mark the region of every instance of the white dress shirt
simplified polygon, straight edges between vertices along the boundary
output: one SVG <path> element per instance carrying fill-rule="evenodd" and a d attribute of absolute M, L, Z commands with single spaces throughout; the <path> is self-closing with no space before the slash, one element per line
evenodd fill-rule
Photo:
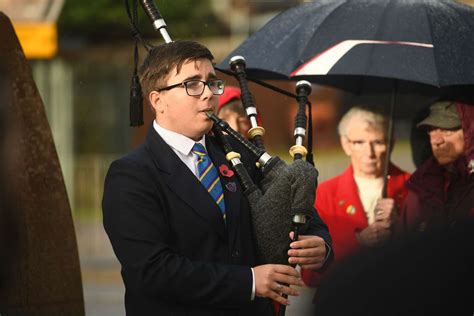
<path fill-rule="evenodd" d="M 181 160 L 191 171 L 199 179 L 198 173 L 197 162 L 196 156 L 191 151 L 195 143 L 199 143 L 206 148 L 205 135 L 197 142 L 183 135 L 166 129 L 162 127 L 155 121 L 153 121 L 153 126 L 155 130 L 171 148 L 177 155 Z"/>

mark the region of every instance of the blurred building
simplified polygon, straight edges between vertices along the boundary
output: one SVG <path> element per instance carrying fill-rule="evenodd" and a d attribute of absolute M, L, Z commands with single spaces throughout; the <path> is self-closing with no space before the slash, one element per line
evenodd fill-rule
<path fill-rule="evenodd" d="M 36 58 L 44 59 L 45 58 L 52 58 L 56 55 L 58 46 L 57 41 L 57 35 L 56 22 L 59 16 L 65 0 L 0 0 L 0 10 L 4 12 L 12 21 L 26 56 L 31 59 Z"/>
<path fill-rule="evenodd" d="M 299 0 L 280 0 L 266 1 L 244 0 L 212 0 L 211 3 L 217 17 L 225 24 L 229 25 L 231 35 L 240 35 L 244 34 L 248 35 L 258 29 L 272 18 L 279 13 L 294 6 L 306 2 Z"/>
<path fill-rule="evenodd" d="M 20 22 L 45 22 L 43 21 L 55 22 L 60 13 L 65 0 L 0 0 L 0 9 L 7 14 L 12 20 Z"/>

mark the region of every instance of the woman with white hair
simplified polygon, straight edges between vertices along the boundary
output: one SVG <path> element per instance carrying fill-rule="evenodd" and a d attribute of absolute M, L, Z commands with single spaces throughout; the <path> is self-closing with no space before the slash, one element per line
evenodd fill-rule
<path fill-rule="evenodd" d="M 407 194 L 404 184 L 410 175 L 390 163 L 387 190 L 388 198 L 382 198 L 383 182 L 383 167 L 385 158 L 387 154 L 387 119 L 380 113 L 367 107 L 356 106 L 351 108 L 342 118 L 338 127 L 342 148 L 351 161 L 349 167 L 342 173 L 330 179 L 319 184 L 316 194 L 315 206 L 320 216 L 328 226 L 333 240 L 334 257 L 336 262 L 361 247 L 376 245 L 390 238 L 400 208 Z M 305 283 L 311 286 L 317 285 L 319 281 L 319 274 L 304 269 L 303 276 Z"/>

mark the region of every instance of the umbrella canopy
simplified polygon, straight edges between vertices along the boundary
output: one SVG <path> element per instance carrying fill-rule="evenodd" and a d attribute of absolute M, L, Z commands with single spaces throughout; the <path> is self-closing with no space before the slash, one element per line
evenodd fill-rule
<path fill-rule="evenodd" d="M 462 86 L 474 84 L 474 15 L 474 8 L 448 0 L 320 0 L 298 6 L 281 13 L 252 35 L 219 64 L 218 68 L 228 68 L 229 59 L 237 54 L 246 58 L 246 67 L 249 77 L 261 79 L 305 79 L 322 84 L 329 84 L 344 88 L 352 89 L 359 84 L 361 77 L 378 84 L 378 78 L 415 82 L 434 87 Z"/>

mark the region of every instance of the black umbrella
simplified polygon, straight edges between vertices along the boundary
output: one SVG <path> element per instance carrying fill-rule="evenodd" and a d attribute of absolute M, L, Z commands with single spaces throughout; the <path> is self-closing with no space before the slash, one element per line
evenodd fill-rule
<path fill-rule="evenodd" d="M 392 118 L 394 104 L 400 104 L 400 99 L 412 100 L 411 96 L 418 95 L 426 96 L 426 104 L 432 100 L 431 96 L 455 97 L 470 95 L 474 81 L 474 8 L 448 0 L 321 0 L 298 6 L 281 13 L 252 35 L 219 64 L 219 68 L 228 68 L 230 58 L 237 55 L 245 57 L 248 78 L 295 80 L 305 79 L 320 84 L 328 84 L 357 93 L 381 95 L 391 91 L 390 118 Z M 392 134 L 392 120 L 390 120 L 388 135 Z M 387 157 L 385 175 L 388 171 L 389 156 Z"/>
<path fill-rule="evenodd" d="M 340 87 L 353 89 L 353 84 L 363 76 L 397 79 L 425 84 L 435 87 L 442 87 L 474 84 L 474 9 L 466 5 L 447 0 L 322 0 L 298 6 L 281 13 L 252 35 L 219 64 L 219 68 L 228 68 L 229 59 L 237 54 L 245 57 L 249 76 L 261 79 L 309 79 L 314 82 L 334 84 Z"/>

